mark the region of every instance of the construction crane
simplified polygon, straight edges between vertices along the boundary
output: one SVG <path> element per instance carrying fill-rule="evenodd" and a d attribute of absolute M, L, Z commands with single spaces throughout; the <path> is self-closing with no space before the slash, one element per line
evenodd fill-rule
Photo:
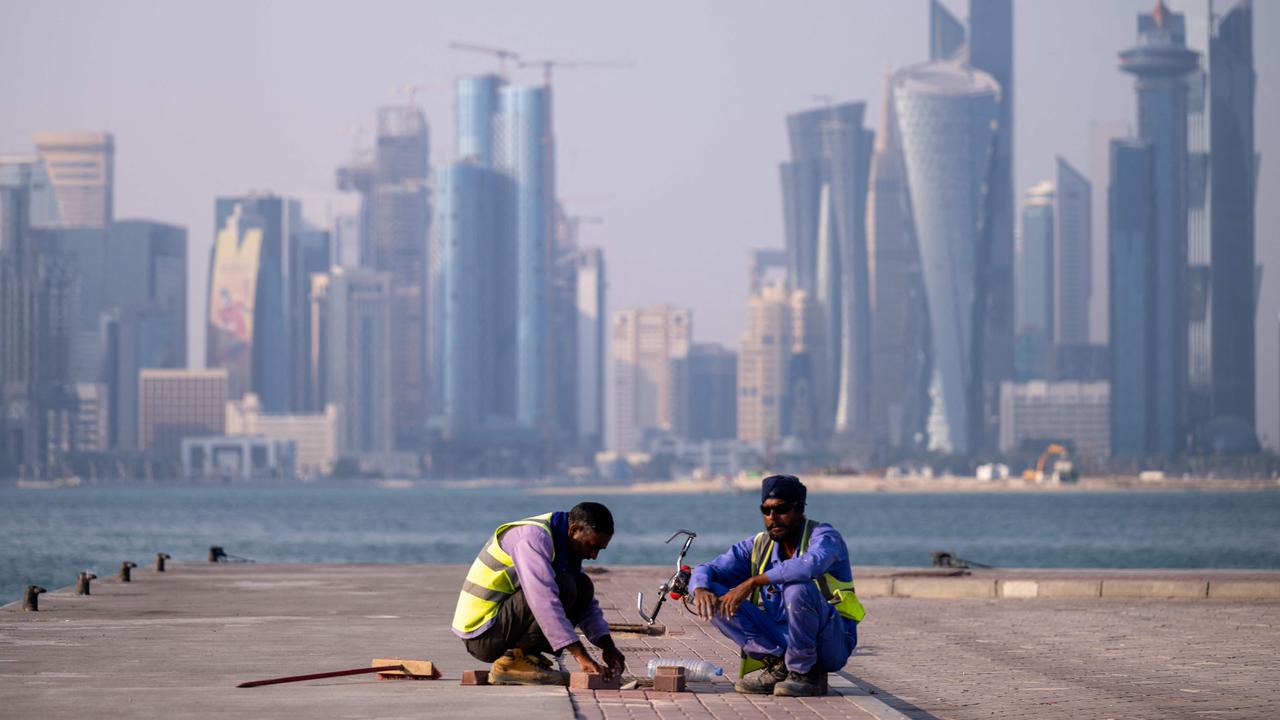
<path fill-rule="evenodd" d="M 510 60 L 520 64 L 520 56 L 518 52 L 508 49 L 472 43 L 467 43 L 454 41 L 450 43 L 450 48 L 456 50 L 486 54 L 497 57 L 499 62 L 499 71 L 501 75 L 506 75 L 506 63 Z"/>
<path fill-rule="evenodd" d="M 520 68 L 539 67 L 543 69 L 544 84 L 551 86 L 552 68 L 595 68 L 599 69 L 612 68 L 618 69 L 635 67 L 635 63 L 631 61 L 588 61 L 574 60 L 545 59 L 528 61 L 519 60 L 516 65 Z"/>

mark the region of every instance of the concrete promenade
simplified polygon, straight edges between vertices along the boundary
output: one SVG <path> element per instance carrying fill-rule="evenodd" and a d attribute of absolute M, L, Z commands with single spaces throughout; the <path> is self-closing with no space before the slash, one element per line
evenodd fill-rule
<path fill-rule="evenodd" d="M 168 573 L 134 569 L 134 582 L 95 580 L 91 597 L 77 596 L 71 587 L 40 596 L 40 613 L 22 612 L 17 602 L 0 608 L 0 717 L 72 718 L 88 714 L 146 718 L 291 717 L 743 718 L 779 717 L 916 718 L 1269 718 L 1280 714 L 1280 572 L 1079 571 L 979 571 L 967 577 L 936 577 L 931 571 L 861 567 L 854 572 L 870 614 L 860 628 L 860 648 L 842 673 L 831 676 L 833 695 L 806 700 L 739 696 L 726 681 L 691 684 L 692 693 L 459 686 L 461 671 L 485 666 L 467 656 L 448 628 L 463 566 L 203 564 L 170 562 Z M 652 656 L 710 659 L 733 673 L 737 650 L 670 600 L 658 619 L 668 630 L 664 636 L 617 635 L 632 672 L 641 673 Z M 246 689 L 233 687 L 247 680 L 366 666 L 375 657 L 430 658 L 445 671 L 439 681 L 380 681 L 368 675 Z M 645 589 L 647 605 L 671 567 L 606 566 L 592 577 L 610 622 L 636 623 L 635 593 Z"/>

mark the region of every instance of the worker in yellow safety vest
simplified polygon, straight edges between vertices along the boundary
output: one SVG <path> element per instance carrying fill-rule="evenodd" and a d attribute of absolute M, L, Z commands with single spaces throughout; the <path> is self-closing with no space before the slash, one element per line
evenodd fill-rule
<path fill-rule="evenodd" d="M 607 547 L 614 532 L 612 513 L 602 504 L 584 501 L 567 512 L 553 512 L 499 525 L 469 568 L 455 610 L 452 628 L 474 658 L 492 663 L 488 678 L 492 684 L 568 685 L 568 674 L 558 670 L 544 653 L 570 652 L 583 672 L 601 673 L 609 678 L 624 671 L 625 659 L 611 638 L 609 627 L 594 596 L 594 585 L 582 570 L 583 559 L 594 559 Z M 596 662 L 579 639 L 575 627 L 603 652 L 603 665 Z"/>
<path fill-rule="evenodd" d="M 692 570 L 690 586 L 696 611 L 740 647 L 744 664 L 735 688 L 739 693 L 805 696 L 819 694 L 826 673 L 841 670 L 857 645 L 857 626 L 866 614 L 854 591 L 848 548 L 840 534 L 831 526 L 805 517 L 807 489 L 794 475 L 774 475 L 763 479 L 761 512 L 766 530 L 739 542 L 717 558 Z"/>

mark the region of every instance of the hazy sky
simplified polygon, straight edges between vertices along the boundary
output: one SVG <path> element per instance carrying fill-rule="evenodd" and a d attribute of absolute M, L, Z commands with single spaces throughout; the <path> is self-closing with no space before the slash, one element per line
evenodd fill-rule
<path fill-rule="evenodd" d="M 184 224 L 190 232 L 191 351 L 197 365 L 202 357 L 204 297 L 215 195 L 260 190 L 308 197 L 331 190 L 334 170 L 360 144 L 369 142 L 375 107 L 399 99 L 395 89 L 414 84 L 431 126 L 433 165 L 453 159 L 453 77 L 497 69 L 494 59 L 448 49 L 451 39 L 509 47 L 532 59 L 634 60 L 631 69 L 564 69 L 555 76 L 559 194 L 572 214 L 601 216 L 604 223 L 584 226 L 583 241 L 605 247 L 612 309 L 666 301 L 692 307 L 696 339 L 737 344 L 744 322 L 748 250 L 783 245 L 778 165 L 787 155 L 784 116 L 830 98 L 868 102 L 868 125 L 877 125 L 884 73 L 926 58 L 928 0 L 879 0 L 804 2 L 478 2 L 89 2 L 0 0 L 0 26 L 7 28 L 0 49 L 0 152 L 28 152 L 34 131 L 108 130 L 116 136 L 116 214 Z M 1134 120 L 1132 80 L 1116 69 L 1116 53 L 1135 41 L 1136 12 L 1149 10 L 1154 0 L 1015 0 L 1015 189 L 1052 177 L 1056 154 L 1089 172 L 1089 123 Z M 1258 71 L 1257 146 L 1263 157 L 1258 203 L 1257 256 L 1266 267 L 1259 311 L 1259 426 L 1266 442 L 1280 444 L 1280 329 L 1280 169 L 1280 41 L 1280 1 L 1255 1 L 1255 63 Z M 514 71 L 514 82 L 536 82 L 541 75 L 533 69 Z M 967 0 L 946 2 L 959 17 L 967 15 Z"/>

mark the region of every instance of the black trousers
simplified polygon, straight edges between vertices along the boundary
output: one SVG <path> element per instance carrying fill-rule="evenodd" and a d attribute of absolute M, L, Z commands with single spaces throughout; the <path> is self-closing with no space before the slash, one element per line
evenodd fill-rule
<path fill-rule="evenodd" d="M 501 604 L 492 625 L 482 634 L 464 641 L 467 651 L 474 657 L 484 662 L 494 662 L 509 650 L 518 648 L 526 653 L 547 653 L 553 650 L 538 624 L 523 592 L 523 588 L 519 588 Z M 575 627 L 584 620 L 594 598 L 594 584 L 584 573 L 562 573 L 556 577 L 559 597 L 567 617 Z"/>

